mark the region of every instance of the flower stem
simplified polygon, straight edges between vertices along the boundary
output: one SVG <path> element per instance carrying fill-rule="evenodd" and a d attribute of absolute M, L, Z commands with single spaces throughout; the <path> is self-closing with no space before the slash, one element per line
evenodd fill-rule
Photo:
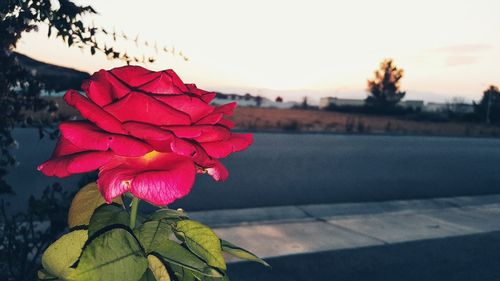
<path fill-rule="evenodd" d="M 131 229 L 134 229 L 136 224 L 136 220 L 137 216 L 138 206 L 140 202 L 140 199 L 134 196 L 132 199 L 131 206 L 130 218 L 130 222 L 129 225 Z"/>

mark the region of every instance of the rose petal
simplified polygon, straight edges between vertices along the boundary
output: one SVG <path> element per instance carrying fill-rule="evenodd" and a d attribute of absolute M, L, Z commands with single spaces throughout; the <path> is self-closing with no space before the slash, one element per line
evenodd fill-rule
<path fill-rule="evenodd" d="M 197 125 L 193 126 L 163 126 L 162 128 L 170 131 L 174 133 L 177 137 L 181 138 L 185 138 L 192 139 L 198 142 L 207 142 L 218 141 L 226 139 L 230 137 L 230 133 L 228 129 L 221 126 Z"/>
<path fill-rule="evenodd" d="M 141 122 L 156 125 L 187 125 L 191 123 L 190 117 L 187 114 L 177 110 L 163 103 L 148 95 L 137 92 L 133 92 L 120 100 L 104 107 L 105 110 L 122 122 L 131 121 Z"/>
<path fill-rule="evenodd" d="M 216 124 L 223 118 L 223 114 L 221 113 L 214 112 L 199 120 L 194 124 L 199 125 L 212 125 Z"/>
<path fill-rule="evenodd" d="M 174 108 L 190 115 L 192 121 L 195 122 L 207 115 L 211 113 L 215 109 L 200 99 L 196 97 L 192 97 L 185 95 L 155 95 L 154 97 L 159 100 L 168 105 Z"/>
<path fill-rule="evenodd" d="M 199 137 L 202 133 L 201 126 L 162 126 L 162 128 L 171 132 L 180 138 L 192 138 Z"/>
<path fill-rule="evenodd" d="M 100 191 L 107 203 L 111 203 L 115 198 L 122 195 L 130 190 L 130 185 L 131 181 L 135 175 L 134 170 L 127 168 L 123 168 L 119 166 L 113 165 L 111 165 L 116 167 L 104 167 L 100 169 L 99 176 L 97 182 L 98 187 Z"/>
<path fill-rule="evenodd" d="M 194 84 L 185 84 L 185 85 L 188 90 L 188 92 L 197 96 L 202 96 L 206 94 L 211 93 L 204 90 L 197 88 L 198 87 Z"/>
<path fill-rule="evenodd" d="M 78 91 L 70 90 L 64 95 L 64 100 L 71 106 L 75 107 L 81 114 L 85 118 L 96 124 L 99 127 L 109 132 L 116 133 L 126 133 L 121 126 L 120 121 L 105 111 L 97 105 L 77 92 Z"/>
<path fill-rule="evenodd" d="M 135 122 L 127 122 L 122 125 L 129 133 L 131 135 L 138 138 L 143 140 L 147 143 L 157 151 L 164 152 L 171 152 L 170 144 L 174 140 L 175 136 L 169 131 L 167 131 L 155 126 L 143 123 Z"/>
<path fill-rule="evenodd" d="M 212 167 L 206 168 L 207 173 L 213 177 L 215 181 L 224 181 L 228 178 L 229 174 L 228 170 L 226 168 L 220 161 L 216 160 L 215 159 L 214 164 Z"/>
<path fill-rule="evenodd" d="M 231 136 L 230 130 L 221 126 L 214 125 L 216 126 L 202 126 L 201 130 L 202 134 L 198 137 L 194 138 L 194 140 L 201 143 L 202 142 L 208 142 L 219 141 L 227 139 Z"/>
<path fill-rule="evenodd" d="M 235 102 L 231 102 L 217 107 L 215 108 L 214 113 L 221 113 L 227 116 L 231 116 L 234 112 L 235 108 L 237 107 L 237 103 Z"/>
<path fill-rule="evenodd" d="M 117 155 L 123 156 L 134 157 L 141 156 L 153 150 L 149 145 L 135 138 L 129 136 L 109 133 L 101 130 L 101 129 L 94 125 L 85 121 L 77 121 L 75 122 L 65 122 L 60 124 L 60 129 L 63 136 L 76 146 L 86 150 L 93 150 L 106 151 L 110 149 Z"/>
<path fill-rule="evenodd" d="M 189 93 L 193 94 L 197 96 L 203 101 L 208 104 L 209 103 L 216 97 L 216 93 L 214 92 L 210 92 L 197 88 L 195 84 L 185 84 L 189 91 Z"/>
<path fill-rule="evenodd" d="M 168 70 L 157 72 L 151 71 L 139 66 L 126 66 L 112 69 L 111 73 L 129 86 L 145 92 L 159 94 L 182 94 L 188 90 L 182 81 L 173 70 Z"/>
<path fill-rule="evenodd" d="M 72 174 L 89 172 L 97 169 L 109 161 L 113 156 L 113 152 L 85 152 L 53 158 L 39 165 L 37 169 L 43 173 L 48 176 L 64 177 L 68 176 Z"/>
<path fill-rule="evenodd" d="M 185 140 L 179 138 L 175 138 L 175 140 L 171 142 L 171 150 L 177 154 L 183 156 L 189 157 L 193 157 L 196 154 L 197 150 L 194 144 L 191 143 Z"/>
<path fill-rule="evenodd" d="M 162 141 L 174 139 L 172 133 L 170 132 L 149 124 L 130 121 L 123 124 L 123 128 L 131 135 L 141 139 L 150 140 L 157 140 Z"/>
<path fill-rule="evenodd" d="M 201 147 L 206 151 L 209 156 L 216 158 L 222 158 L 226 157 L 232 153 L 240 151 L 245 149 L 251 145 L 253 141 L 253 138 L 251 134 L 232 134 L 230 138 L 227 140 L 215 142 L 200 143 Z"/>
<path fill-rule="evenodd" d="M 200 97 L 201 99 L 207 103 L 210 103 L 214 98 L 215 100 L 216 94 L 217 93 L 210 93 L 206 94 Z"/>
<path fill-rule="evenodd" d="M 165 70 L 167 71 L 158 72 L 153 75 L 149 75 L 149 77 L 154 77 L 154 79 L 140 86 L 139 89 L 140 89 L 149 93 L 160 94 L 184 94 L 187 90 L 183 83 L 177 75 L 171 70 Z"/>
<path fill-rule="evenodd" d="M 178 155 L 190 158 L 193 161 L 197 164 L 204 167 L 210 165 L 212 162 L 212 160 L 201 146 L 194 142 L 190 142 L 180 138 L 175 138 L 170 144 L 170 151 Z"/>
<path fill-rule="evenodd" d="M 233 121 L 223 118 L 216 124 L 219 125 L 223 126 L 229 129 L 233 128 L 235 125 L 235 123 Z"/>
<path fill-rule="evenodd" d="M 56 147 L 53 152 L 52 157 L 58 157 L 72 154 L 84 151 L 86 150 L 74 145 L 73 143 L 68 140 L 63 136 L 61 136 L 57 143 Z"/>
<path fill-rule="evenodd" d="M 92 75 L 90 79 L 86 80 L 82 85 L 82 90 L 84 90 L 89 98 L 98 105 L 102 107 L 111 103 L 117 99 L 121 98 L 130 92 L 131 90 L 129 87 L 118 80 L 109 72 L 104 70 L 100 70 Z"/>
<path fill-rule="evenodd" d="M 171 153 L 157 153 L 149 159 L 137 158 L 117 159 L 102 167 L 99 176 L 98 185 L 103 195 L 107 202 L 111 202 L 114 198 L 128 191 L 137 197 L 158 206 L 162 206 L 170 203 L 188 194 L 194 182 L 196 171 L 194 163 L 187 158 L 178 156 Z"/>
<path fill-rule="evenodd" d="M 137 197 L 158 206 L 163 206 L 171 203 L 178 199 L 187 195 L 190 191 L 194 183 L 196 172 L 194 164 L 190 161 L 185 161 L 182 163 L 178 163 L 170 168 L 169 170 L 159 171 L 149 171 L 138 174 L 131 183 L 131 192 Z"/>

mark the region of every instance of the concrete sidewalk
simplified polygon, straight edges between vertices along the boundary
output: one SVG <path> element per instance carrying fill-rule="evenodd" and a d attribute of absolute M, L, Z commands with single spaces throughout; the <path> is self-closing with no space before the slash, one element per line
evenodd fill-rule
<path fill-rule="evenodd" d="M 500 195 L 444 198 L 435 199 L 343 204 L 297 206 L 210 211 L 189 213 L 191 217 L 213 227 L 220 237 L 250 250 L 261 257 L 267 258 L 298 254 L 392 244 L 403 242 L 485 233 L 500 230 Z"/>

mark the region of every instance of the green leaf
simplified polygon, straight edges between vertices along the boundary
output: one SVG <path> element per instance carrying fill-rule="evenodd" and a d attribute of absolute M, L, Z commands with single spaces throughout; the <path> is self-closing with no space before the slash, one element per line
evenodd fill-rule
<path fill-rule="evenodd" d="M 70 267 L 77 261 L 81 254 L 85 243 L 88 237 L 87 230 L 76 230 L 64 235 L 48 247 L 42 256 L 42 265 L 48 274 L 59 278 L 64 278 L 70 274 L 74 269 Z"/>
<path fill-rule="evenodd" d="M 189 219 L 187 215 L 184 211 L 180 210 L 176 210 L 165 208 L 163 208 L 156 211 L 150 216 L 148 220 L 174 220 L 172 221 L 184 220 Z"/>
<path fill-rule="evenodd" d="M 154 249 L 154 253 L 156 253 L 162 257 L 166 262 L 180 266 L 196 272 L 198 272 L 204 275 L 218 277 L 222 276 L 218 271 L 210 267 L 202 260 L 197 256 L 179 244 L 171 240 L 164 241 L 160 246 Z"/>
<path fill-rule="evenodd" d="M 37 273 L 37 279 L 40 280 L 51 280 L 49 281 L 62 280 L 52 275 L 44 269 L 42 267 Z"/>
<path fill-rule="evenodd" d="M 170 225 L 162 221 L 147 221 L 134 229 L 134 233 L 140 242 L 142 246 L 147 254 L 151 253 L 155 248 L 169 240 L 169 238 L 172 233 Z"/>
<path fill-rule="evenodd" d="M 226 270 L 226 264 L 222 252 L 220 240 L 210 228 L 198 222 L 189 220 L 178 221 L 173 230 L 178 238 L 186 243 L 187 247 L 194 253 L 204 260 L 211 266 Z"/>
<path fill-rule="evenodd" d="M 148 255 L 147 259 L 149 264 L 149 269 L 153 274 L 156 281 L 171 281 L 171 279 L 167 269 L 163 263 L 159 258 L 154 255 Z"/>
<path fill-rule="evenodd" d="M 225 275 L 223 276 L 218 278 L 216 277 L 206 277 L 201 280 L 205 281 L 229 281 L 229 279 L 227 275 Z"/>
<path fill-rule="evenodd" d="M 194 272 L 191 272 L 192 278 L 194 279 L 190 279 L 182 280 L 183 281 L 200 280 L 207 281 L 229 281 L 227 274 L 222 275 L 224 276 L 216 277 L 206 276 L 202 276 L 198 273 Z"/>
<path fill-rule="evenodd" d="M 80 189 L 73 199 L 68 215 L 68 221 L 69 229 L 79 225 L 88 225 L 91 217 L 97 207 L 106 203 L 104 199 L 100 193 L 95 182 L 86 185 Z M 123 205 L 121 197 L 117 197 L 113 202 Z"/>
<path fill-rule="evenodd" d="M 169 264 L 170 268 L 171 268 L 175 275 L 177 280 L 182 281 L 195 281 L 203 279 L 201 278 L 206 278 L 209 276 L 205 276 L 200 274 L 200 278 L 196 280 L 195 275 L 194 271 L 189 270 L 183 267 L 179 266 L 175 264 Z"/>
<path fill-rule="evenodd" d="M 158 281 L 155 278 L 155 277 L 152 271 L 148 268 L 143 275 L 139 281 Z"/>
<path fill-rule="evenodd" d="M 103 228 L 107 226 L 114 225 L 120 225 L 127 226 L 129 222 L 129 214 L 121 206 L 113 205 L 102 205 L 96 209 L 90 220 L 88 231 L 90 237 L 98 231 Z"/>
<path fill-rule="evenodd" d="M 222 250 L 227 253 L 231 255 L 240 259 L 252 261 L 260 263 L 268 267 L 270 267 L 270 265 L 262 259 L 250 252 L 227 241 L 221 239 Z"/>
<path fill-rule="evenodd" d="M 149 265 L 143 251 L 135 238 L 128 230 L 118 227 L 105 232 L 89 242 L 84 249 L 78 264 L 75 270 L 68 279 L 73 280 L 91 281 L 110 280 L 140 280 Z"/>

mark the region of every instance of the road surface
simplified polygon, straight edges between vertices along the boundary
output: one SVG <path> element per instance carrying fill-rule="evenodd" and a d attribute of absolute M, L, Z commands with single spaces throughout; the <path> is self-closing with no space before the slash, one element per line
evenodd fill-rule
<path fill-rule="evenodd" d="M 500 193 L 500 139 L 462 138 L 413 136 L 303 134 L 255 133 L 255 144 L 246 151 L 235 154 L 224 161 L 230 172 L 230 177 L 225 183 L 216 183 L 209 176 L 199 175 L 191 194 L 175 203 L 173 207 L 182 207 L 189 211 L 267 206 L 316 204 L 325 203 L 379 201 L 385 200 L 491 194 Z M 9 173 L 7 179 L 14 187 L 17 195 L 10 198 L 14 208 L 21 208 L 30 194 L 39 194 L 46 185 L 59 179 L 46 177 L 36 171 L 36 166 L 50 156 L 55 142 L 47 139 L 39 140 L 35 129 L 16 129 L 13 136 L 19 141 L 19 149 L 15 150 L 19 165 Z M 75 189 L 81 176 L 74 176 L 59 182 L 69 189 Z"/>

